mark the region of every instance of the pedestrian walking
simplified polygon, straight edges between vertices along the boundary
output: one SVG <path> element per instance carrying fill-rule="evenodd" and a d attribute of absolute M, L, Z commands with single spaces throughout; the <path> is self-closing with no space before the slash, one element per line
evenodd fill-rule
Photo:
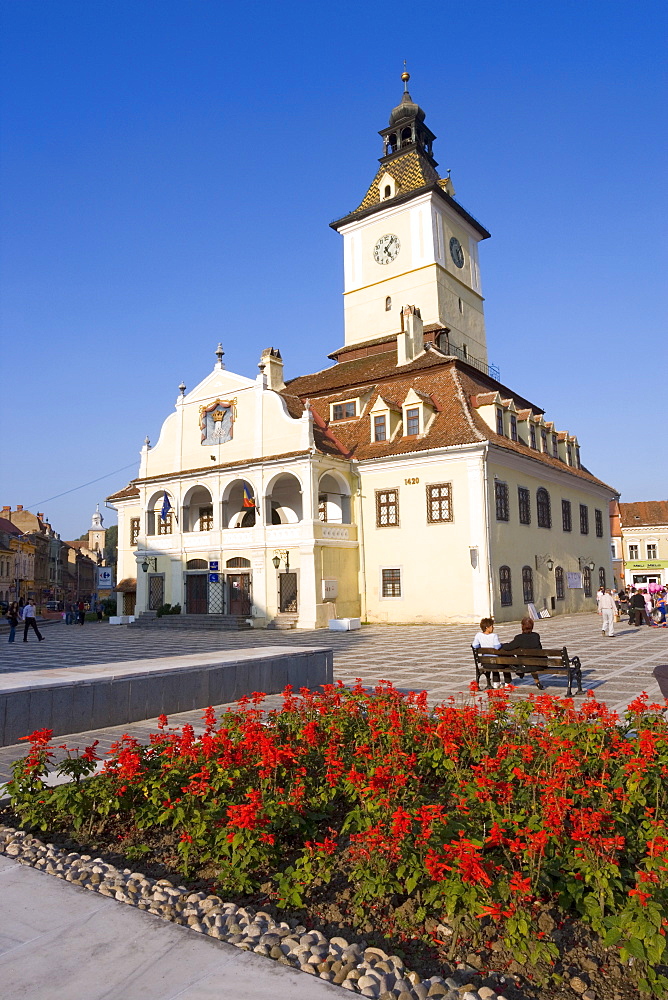
<path fill-rule="evenodd" d="M 29 599 L 23 609 L 22 618 L 24 625 L 24 631 L 23 642 L 27 642 L 28 633 L 30 628 L 33 629 L 39 641 L 43 641 L 43 637 L 38 629 L 36 621 L 36 608 Z"/>
<path fill-rule="evenodd" d="M 7 621 L 8 619 L 10 629 L 8 643 L 14 643 L 16 629 L 19 623 L 19 610 L 17 602 L 12 602 L 9 606 L 6 615 Z"/>
<path fill-rule="evenodd" d="M 614 636 L 614 618 L 616 611 L 616 603 L 613 594 L 609 592 L 603 592 L 598 599 L 599 614 L 602 614 L 602 624 L 601 633 L 610 637 Z"/>
<path fill-rule="evenodd" d="M 78 606 L 78 625 L 83 626 L 85 622 L 85 605 L 83 601 L 79 601 Z"/>

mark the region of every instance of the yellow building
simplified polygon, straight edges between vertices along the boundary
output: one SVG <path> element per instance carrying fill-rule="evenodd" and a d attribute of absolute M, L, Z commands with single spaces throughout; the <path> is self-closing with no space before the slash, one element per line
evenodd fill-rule
<path fill-rule="evenodd" d="M 156 609 L 164 602 L 179 603 L 189 614 L 218 613 L 244 618 L 259 628 L 292 617 L 299 627 L 323 627 L 331 617 L 359 617 L 378 622 L 474 622 L 491 613 L 502 622 L 521 618 L 530 604 L 551 614 L 595 609 L 594 593 L 600 584 L 612 586 L 609 504 L 618 494 L 584 467 L 577 438 L 546 420 L 542 409 L 500 382 L 498 370 L 488 364 L 478 246 L 489 234 L 455 199 L 451 179 L 438 177 L 424 111 L 410 99 L 404 73 L 404 94 L 384 130 L 380 166 L 358 209 L 331 225 L 343 235 L 345 343 L 331 354 L 331 367 L 284 383 L 281 353 L 273 347 L 262 351 L 260 376 L 252 380 L 225 370 L 220 346 L 214 370 L 192 392 L 182 390 L 155 446 L 144 445 L 138 477 L 109 499 L 119 514 L 119 614 Z"/>
<path fill-rule="evenodd" d="M 644 588 L 651 584 L 663 586 L 668 585 L 668 501 L 644 501 L 629 503 L 619 503 L 620 537 L 613 539 L 615 554 L 623 563 L 623 584 Z"/>

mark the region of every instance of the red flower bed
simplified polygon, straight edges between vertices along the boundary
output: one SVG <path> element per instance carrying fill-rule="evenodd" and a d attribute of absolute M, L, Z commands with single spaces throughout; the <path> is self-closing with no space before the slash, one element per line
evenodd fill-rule
<path fill-rule="evenodd" d="M 204 713 L 204 732 L 197 737 L 191 726 L 171 730 L 165 717 L 146 746 L 126 736 L 113 747 L 100 774 L 83 781 L 96 766 L 95 746 L 71 753 L 57 768 L 75 780 L 51 789 L 42 782 L 52 753 L 49 730 L 32 733 L 30 754 L 15 764 L 11 805 L 24 821 L 44 829 L 121 822 L 140 830 L 167 828 L 177 833 L 183 872 L 214 865 L 218 887 L 225 893 L 247 893 L 271 881 L 274 899 L 284 907 L 302 907 L 316 887 L 334 880 L 344 885 L 360 915 L 382 900 L 413 900 L 416 921 L 434 918 L 465 929 L 483 943 L 499 938 L 518 957 L 548 967 L 557 955 L 556 945 L 539 927 L 538 914 L 548 906 L 565 917 L 579 917 L 626 961 L 633 957 L 639 988 L 664 996 L 668 983 L 654 969 L 665 960 L 668 892 L 668 831 L 667 820 L 668 732 L 663 705 L 649 705 L 645 695 L 632 702 L 622 720 L 590 695 L 580 702 L 541 695 L 515 701 L 500 692 L 428 708 L 425 693 L 404 695 L 383 681 L 373 692 L 331 685 L 319 693 L 285 691 L 283 709 L 265 714 L 260 693 L 217 719 L 211 708 Z"/>

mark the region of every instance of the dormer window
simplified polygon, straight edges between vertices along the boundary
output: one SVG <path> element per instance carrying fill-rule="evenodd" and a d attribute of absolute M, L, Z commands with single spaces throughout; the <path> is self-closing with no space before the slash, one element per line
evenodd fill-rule
<path fill-rule="evenodd" d="M 356 415 L 356 402 L 353 400 L 332 405 L 332 412 L 331 420 L 336 421 L 354 418 Z"/>
<path fill-rule="evenodd" d="M 552 434 L 552 453 L 554 458 L 559 458 L 558 449 L 558 439 L 556 434 Z"/>
<path fill-rule="evenodd" d="M 569 466 L 573 466 L 573 453 L 571 443 L 567 444 L 567 457 Z"/>
<path fill-rule="evenodd" d="M 517 418 L 515 414 L 510 414 L 510 436 L 512 441 L 517 442 L 518 438 Z"/>
<path fill-rule="evenodd" d="M 548 442 L 547 431 L 543 428 L 541 431 L 541 435 L 542 449 L 544 453 L 548 453 Z"/>
<path fill-rule="evenodd" d="M 536 430 L 535 425 L 532 424 L 530 427 L 530 440 L 531 448 L 535 450 L 537 449 L 537 443 Z"/>
<path fill-rule="evenodd" d="M 496 412 L 496 431 L 499 436 L 504 436 L 504 426 L 503 411 L 501 407 L 497 407 Z"/>
<path fill-rule="evenodd" d="M 389 199 L 391 196 L 391 187 L 390 185 L 386 185 L 384 189 L 384 199 Z"/>
<path fill-rule="evenodd" d="M 374 441 L 378 442 L 387 440 L 387 419 L 385 414 L 374 416 Z"/>
<path fill-rule="evenodd" d="M 412 407 L 405 410 L 406 420 L 405 436 L 414 436 L 419 434 L 420 426 L 420 421 L 419 417 L 420 413 L 419 407 Z"/>

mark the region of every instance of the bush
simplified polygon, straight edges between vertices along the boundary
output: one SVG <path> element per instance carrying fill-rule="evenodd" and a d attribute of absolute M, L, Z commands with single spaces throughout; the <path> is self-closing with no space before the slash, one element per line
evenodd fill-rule
<path fill-rule="evenodd" d="M 513 702 L 500 690 L 461 704 L 452 699 L 428 711 L 425 693 L 404 695 L 383 681 L 373 692 L 328 685 L 321 693 L 285 691 L 283 710 L 263 714 L 259 693 L 217 719 L 212 709 L 205 710 L 205 733 L 197 739 L 190 724 L 171 730 L 164 716 L 146 745 L 126 736 L 112 746 L 102 774 L 83 780 L 96 766 L 95 744 L 55 767 L 76 780 L 50 789 L 43 782 L 52 753 L 49 729 L 32 733 L 29 756 L 15 763 L 9 790 L 14 810 L 27 822 L 42 829 L 80 829 L 84 823 L 128 829 L 175 831 L 183 872 L 215 868 L 221 890 L 247 894 L 270 882 L 278 905 L 299 908 L 330 879 L 344 884 L 360 914 L 384 900 L 412 900 L 414 920 L 444 919 L 481 941 L 499 940 L 519 958 L 548 970 L 558 951 L 537 920 L 545 908 L 582 920 L 626 961 L 631 959 L 639 988 L 663 996 L 668 984 L 654 968 L 666 957 L 665 935 L 668 900 L 668 726 L 661 713 L 666 705 L 649 705 L 645 694 L 631 704 L 621 720 L 590 695 L 580 703 L 539 694 Z"/>
<path fill-rule="evenodd" d="M 169 603 L 165 603 L 158 608 L 156 613 L 157 617 L 161 617 L 167 615 L 177 615 L 181 613 L 181 605 L 177 604 L 173 606 Z"/>

